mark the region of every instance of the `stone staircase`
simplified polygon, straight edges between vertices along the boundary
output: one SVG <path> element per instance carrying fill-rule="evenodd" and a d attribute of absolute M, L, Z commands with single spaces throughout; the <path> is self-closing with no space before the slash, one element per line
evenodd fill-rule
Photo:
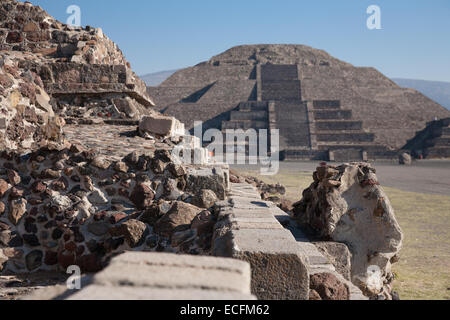
<path fill-rule="evenodd" d="M 229 129 L 233 129 L 235 130 L 240 129 L 245 130 L 252 129 L 268 129 L 268 102 L 249 101 L 240 103 L 237 110 L 231 112 L 230 116 L 230 120 L 222 122 L 222 131 Z"/>
<path fill-rule="evenodd" d="M 283 158 L 289 160 L 318 160 L 341 161 L 365 161 L 369 159 L 391 159 L 396 157 L 397 153 L 389 150 L 385 147 L 375 142 L 375 134 L 365 131 L 362 121 L 353 119 L 352 110 L 342 108 L 340 100 L 325 100 L 303 101 L 301 84 L 297 65 L 278 65 L 266 64 L 257 67 L 257 86 L 256 101 L 241 102 L 238 108 L 230 113 L 229 119 L 222 122 L 222 130 L 233 129 L 247 130 L 252 129 L 279 129 L 280 137 L 280 148 Z M 245 142 L 245 148 L 249 148 L 249 144 Z"/>
<path fill-rule="evenodd" d="M 368 150 L 378 145 L 374 143 L 375 138 L 374 134 L 364 131 L 362 121 L 357 121 L 353 120 L 352 110 L 342 109 L 340 101 L 328 101 L 313 101 L 313 111 L 315 123 L 315 135 L 318 149 L 323 151 L 328 150 L 330 160 L 340 161 L 344 160 L 368 160 Z"/>
<path fill-rule="evenodd" d="M 414 155 L 417 156 L 423 155 L 424 158 L 431 159 L 441 159 L 450 158 L 450 118 L 446 118 L 428 123 L 425 129 L 417 133 L 415 137 L 409 141 L 403 149 L 408 150 Z"/>

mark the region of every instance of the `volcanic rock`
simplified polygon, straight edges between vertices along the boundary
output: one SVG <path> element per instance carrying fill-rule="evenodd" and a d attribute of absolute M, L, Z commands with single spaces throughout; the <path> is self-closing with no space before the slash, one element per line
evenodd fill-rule
<path fill-rule="evenodd" d="M 313 299 L 317 298 L 315 294 L 316 292 L 321 300 L 349 300 L 350 296 L 350 291 L 347 285 L 340 281 L 337 277 L 330 273 L 318 273 L 320 274 L 315 274 L 310 277 L 310 289 L 314 291 L 313 295 Z"/>
<path fill-rule="evenodd" d="M 176 201 L 173 205 L 169 212 L 166 213 L 163 217 L 159 219 L 155 225 L 155 232 L 163 236 L 170 237 L 173 232 L 182 231 L 190 228 L 193 219 L 203 210 L 195 206 L 180 201 Z"/>

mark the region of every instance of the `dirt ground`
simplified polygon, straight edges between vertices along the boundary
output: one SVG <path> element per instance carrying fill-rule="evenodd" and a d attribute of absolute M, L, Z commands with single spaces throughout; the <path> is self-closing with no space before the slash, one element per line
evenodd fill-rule
<path fill-rule="evenodd" d="M 437 194 L 450 196 L 450 161 L 430 160 L 425 160 L 421 161 L 416 161 L 410 166 L 401 166 L 394 162 L 376 162 L 372 163 L 377 170 L 377 175 L 380 181 L 383 186 L 390 187 L 405 191 L 428 194 Z M 318 167 L 320 161 L 304 161 L 300 162 L 280 162 L 280 174 L 291 172 L 297 174 L 300 172 L 311 173 Z M 258 166 L 238 165 L 240 166 L 232 166 L 232 168 L 242 171 L 253 172 L 258 173 Z"/>

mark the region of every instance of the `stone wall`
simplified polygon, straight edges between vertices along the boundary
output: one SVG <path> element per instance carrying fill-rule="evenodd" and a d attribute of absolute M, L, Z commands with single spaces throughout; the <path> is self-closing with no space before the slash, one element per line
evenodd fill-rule
<path fill-rule="evenodd" d="M 13 153 L 3 152 L 0 161 L 0 261 L 1 269 L 19 272 L 28 272 L 40 270 L 65 270 L 68 266 L 76 264 L 86 272 L 98 271 L 106 264 L 111 256 L 126 250 L 162 251 L 176 253 L 202 254 L 209 252 L 213 225 L 212 214 L 208 210 L 218 199 L 222 199 L 227 189 L 228 174 L 221 168 L 199 171 L 178 164 L 168 149 L 158 149 L 146 156 L 134 152 L 120 161 L 110 161 L 106 156 L 78 145 L 72 145 L 56 150 L 43 148 L 24 157 Z"/>

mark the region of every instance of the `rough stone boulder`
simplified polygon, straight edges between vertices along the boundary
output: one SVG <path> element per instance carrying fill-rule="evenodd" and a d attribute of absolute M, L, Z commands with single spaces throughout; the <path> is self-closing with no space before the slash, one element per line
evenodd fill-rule
<path fill-rule="evenodd" d="M 310 300 L 349 300 L 350 296 L 350 291 L 347 285 L 340 281 L 337 277 L 330 273 L 320 273 L 310 276 Z"/>
<path fill-rule="evenodd" d="M 412 163 L 412 158 L 410 154 L 406 153 L 403 153 L 399 155 L 399 164 L 402 165 L 411 165 Z"/>
<path fill-rule="evenodd" d="M 171 209 L 162 217 L 156 222 L 155 226 L 155 230 L 158 234 L 169 237 L 175 232 L 179 231 L 183 231 L 190 228 L 192 222 L 196 217 L 202 210 L 202 209 L 180 201 L 176 201 L 173 205 Z"/>
<path fill-rule="evenodd" d="M 403 235 L 399 225 L 396 220 L 393 209 L 387 196 L 378 182 L 375 169 L 366 163 L 355 163 L 338 166 L 320 166 L 314 174 L 314 183 L 303 192 L 303 199 L 294 205 L 294 216 L 300 224 L 309 226 L 323 239 L 344 243 L 348 246 L 352 254 L 352 282 L 359 286 L 367 296 L 376 296 L 381 294 L 390 297 L 390 283 L 394 280 L 390 265 L 398 260 L 398 254 L 402 244 Z"/>

